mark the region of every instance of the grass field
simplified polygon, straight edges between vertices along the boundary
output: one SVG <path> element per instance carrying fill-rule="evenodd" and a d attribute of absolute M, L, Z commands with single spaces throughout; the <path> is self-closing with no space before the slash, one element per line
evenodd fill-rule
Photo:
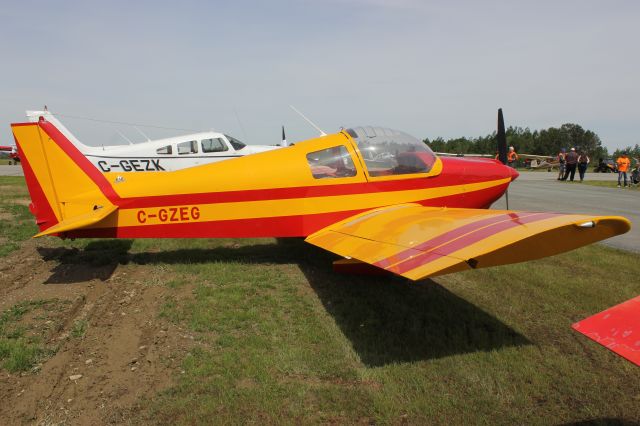
<path fill-rule="evenodd" d="M 0 177 L 0 256 L 6 255 L 19 247 L 19 242 L 25 240 L 34 234 L 38 230 L 35 226 L 33 217 L 29 211 L 28 206 L 30 200 L 26 186 L 24 183 L 24 177 L 6 177 Z"/>
<path fill-rule="evenodd" d="M 194 339 L 187 352 L 177 358 L 177 367 L 164 370 L 173 380 L 172 386 L 136 403 L 131 423 L 224 424 L 266 423 L 270 424 L 343 423 L 410 424 L 555 424 L 574 422 L 625 424 L 640 420 L 640 369 L 570 329 L 571 323 L 640 294 L 640 265 L 636 255 L 596 245 L 540 261 L 449 275 L 412 284 L 399 278 L 344 276 L 331 272 L 333 256 L 298 239 L 66 241 L 43 239 L 41 244 L 58 254 L 51 282 L 64 284 L 69 268 L 144 274 L 143 287 L 162 287 L 165 295 L 157 305 L 156 319 L 169 322 Z M 17 334 L 12 331 L 29 310 L 38 312 L 45 303 L 60 304 L 52 300 L 19 301 L 0 316 L 0 361 L 7 372 L 21 370 L 2 352 L 3 342 L 21 341 L 33 354 L 33 362 L 24 361 L 25 372 L 35 361 L 44 362 L 57 350 L 40 341 L 28 324 L 21 324 Z M 26 222 L 24 185 L 19 178 L 0 178 L 3 243 L 2 256 L 16 256 L 10 252 L 36 230 Z M 70 339 L 81 339 L 92 331 L 92 321 L 70 323 Z"/>
<path fill-rule="evenodd" d="M 595 186 L 614 188 L 619 189 L 638 190 L 639 187 L 636 185 L 631 185 L 630 181 L 628 181 L 629 186 L 625 188 L 625 187 L 618 188 L 617 185 L 617 180 L 613 181 L 598 181 L 586 180 L 582 182 L 585 184 Z"/>

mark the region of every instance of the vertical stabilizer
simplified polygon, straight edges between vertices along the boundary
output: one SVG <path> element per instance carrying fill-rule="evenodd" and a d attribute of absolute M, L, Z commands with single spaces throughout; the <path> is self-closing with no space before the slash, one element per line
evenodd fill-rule
<path fill-rule="evenodd" d="M 108 181 L 89 161 L 55 124 L 41 115 L 37 122 L 12 124 L 12 130 L 22 158 L 22 165 L 32 201 L 30 207 L 41 232 L 63 221 L 90 213 L 101 208 L 114 205 L 119 198 Z"/>
<path fill-rule="evenodd" d="M 36 123 L 42 118 L 47 122 L 51 123 L 54 126 L 73 144 L 80 149 L 83 147 L 88 146 L 78 140 L 73 133 L 56 118 L 54 114 L 47 110 L 43 110 L 41 111 L 26 111 L 27 119 L 28 117 L 29 122 Z"/>

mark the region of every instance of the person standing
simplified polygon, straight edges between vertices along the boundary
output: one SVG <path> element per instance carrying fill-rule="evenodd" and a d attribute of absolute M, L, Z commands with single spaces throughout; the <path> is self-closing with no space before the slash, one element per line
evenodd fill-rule
<path fill-rule="evenodd" d="M 574 147 L 572 147 L 569 153 L 566 154 L 566 168 L 565 173 L 562 179 L 564 181 L 566 181 L 570 174 L 570 181 L 574 182 L 575 171 L 576 173 L 576 167 L 578 160 L 578 155 Z"/>
<path fill-rule="evenodd" d="M 624 177 L 624 187 L 627 187 L 627 173 L 629 169 L 630 165 L 630 161 L 627 156 L 626 152 L 623 152 L 620 157 L 616 161 L 618 168 L 618 187 L 621 187 L 621 178 Z"/>
<path fill-rule="evenodd" d="M 637 186 L 636 187 L 640 184 L 640 158 L 635 158 L 635 167 L 631 169 L 630 180 L 630 187 L 632 184 Z"/>
<path fill-rule="evenodd" d="M 509 146 L 509 151 L 507 154 L 507 162 L 509 167 L 515 168 L 515 163 L 519 158 L 513 146 Z"/>
<path fill-rule="evenodd" d="M 583 182 L 585 173 L 590 162 L 590 159 L 587 154 L 583 151 L 582 150 L 578 158 L 578 170 L 580 178 L 580 182 Z"/>
<path fill-rule="evenodd" d="M 566 151 L 563 147 L 557 157 L 559 162 L 559 172 L 557 180 L 561 180 L 563 178 L 566 168 Z"/>

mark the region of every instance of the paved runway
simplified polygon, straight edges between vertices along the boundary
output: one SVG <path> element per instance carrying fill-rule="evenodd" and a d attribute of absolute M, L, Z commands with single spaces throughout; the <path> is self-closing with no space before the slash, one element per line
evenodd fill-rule
<path fill-rule="evenodd" d="M 521 172 L 520 177 L 510 185 L 509 196 L 509 206 L 511 210 L 548 211 L 567 213 L 580 213 L 602 215 L 617 215 L 627 217 L 632 223 L 632 230 L 626 234 L 606 240 L 602 243 L 615 247 L 633 251 L 640 252 L 640 189 L 621 189 L 593 186 L 577 183 L 560 182 L 556 180 L 557 173 L 531 172 Z M 599 180 L 617 180 L 617 174 L 602 174 L 588 173 L 584 179 Z M 491 207 L 497 209 L 506 209 L 504 196 Z"/>
<path fill-rule="evenodd" d="M 23 176 L 23 171 L 21 166 L 19 165 L 0 165 L 0 176 Z"/>
<path fill-rule="evenodd" d="M 511 184 L 509 194 L 510 208 L 516 210 L 543 211 L 550 211 L 568 213 L 579 213 L 603 215 L 617 215 L 624 216 L 631 220 L 633 225 L 632 229 L 629 233 L 605 241 L 604 243 L 614 247 L 640 252 L 640 190 L 634 189 L 619 189 L 593 186 L 576 183 L 557 182 L 557 172 L 529 172 L 523 171 L 518 179 Z M 16 166 L 0 165 L 0 175 L 7 176 L 22 176 L 22 167 Z M 618 175 L 614 174 L 587 173 L 586 180 L 616 180 Z M 497 209 L 506 209 L 504 197 L 491 207 Z"/>

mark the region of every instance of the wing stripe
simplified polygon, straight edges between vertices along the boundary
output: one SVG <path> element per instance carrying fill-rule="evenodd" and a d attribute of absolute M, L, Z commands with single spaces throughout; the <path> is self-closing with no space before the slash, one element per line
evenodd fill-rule
<path fill-rule="evenodd" d="M 506 214 L 501 214 L 480 220 L 472 222 L 435 237 L 414 247 L 374 263 L 374 265 L 382 268 L 386 268 L 390 266 L 407 260 L 415 255 L 415 250 L 423 251 L 427 251 L 470 233 L 477 231 L 481 228 L 499 223 L 521 219 L 538 213 L 531 213 L 519 214 L 511 212 Z"/>
<path fill-rule="evenodd" d="M 516 213 L 516 218 L 485 227 L 441 246 L 431 251 L 419 255 L 390 267 L 384 268 L 398 274 L 402 274 L 433 261 L 443 256 L 447 256 L 463 248 L 487 238 L 495 234 L 518 226 L 551 218 L 557 216 L 557 214 L 549 213 L 537 213 L 527 216 L 518 216 Z"/>

